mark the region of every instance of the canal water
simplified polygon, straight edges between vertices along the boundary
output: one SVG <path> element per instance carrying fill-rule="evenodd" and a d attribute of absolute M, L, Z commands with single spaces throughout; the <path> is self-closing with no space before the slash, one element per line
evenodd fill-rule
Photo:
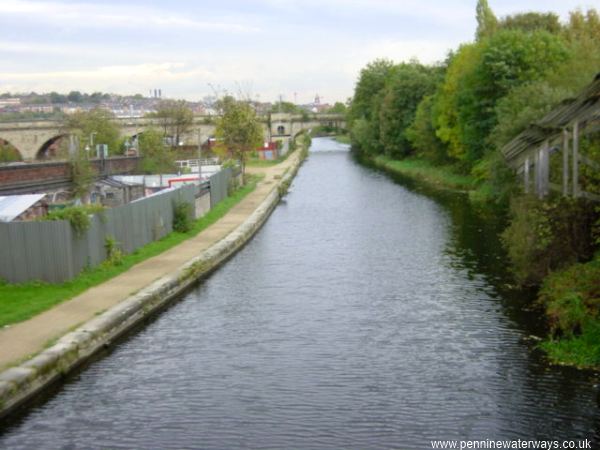
<path fill-rule="evenodd" d="M 257 236 L 231 260 L 172 307 L 66 383 L 57 392 L 0 431 L 0 449 L 188 449 L 270 448 L 275 449 L 426 449 L 433 439 L 590 439 L 600 448 L 597 375 L 549 365 L 535 348 L 534 335 L 543 332 L 536 315 L 522 311 L 524 295 L 507 290 L 503 258 L 496 238 L 498 221 L 479 218 L 459 195 L 428 197 L 354 161 L 347 148 L 328 139 L 315 139 L 309 156 L 286 197 Z"/>

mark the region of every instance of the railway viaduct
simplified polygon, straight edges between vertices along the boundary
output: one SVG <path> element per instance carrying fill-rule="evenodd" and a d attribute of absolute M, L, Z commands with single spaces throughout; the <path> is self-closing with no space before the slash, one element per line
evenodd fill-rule
<path fill-rule="evenodd" d="M 19 151 L 21 158 L 25 161 L 31 161 L 44 158 L 46 151 L 52 144 L 68 135 L 61 122 L 39 120 L 41 121 L 13 122 L 0 123 L 0 140 L 6 141 Z M 345 128 L 345 121 L 342 115 L 334 114 L 313 114 L 307 118 L 302 116 L 283 113 L 276 113 L 262 120 L 264 130 L 266 138 L 283 139 L 296 136 L 300 132 L 321 125 Z M 183 145 L 198 145 L 213 136 L 215 132 L 214 117 L 204 116 L 196 116 L 191 127 L 181 138 Z M 142 133 L 149 127 L 161 127 L 159 120 L 152 118 L 118 118 L 118 122 L 122 137 L 128 137 L 132 138 Z"/>

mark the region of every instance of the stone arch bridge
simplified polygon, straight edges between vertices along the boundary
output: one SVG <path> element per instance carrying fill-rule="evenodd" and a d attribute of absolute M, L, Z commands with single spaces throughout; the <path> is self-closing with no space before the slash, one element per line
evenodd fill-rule
<path fill-rule="evenodd" d="M 8 122 L 0 123 L 0 141 L 6 141 L 18 150 L 23 160 L 27 161 L 42 159 L 49 147 L 60 139 L 68 135 L 60 122 L 41 120 L 37 121 L 17 122 Z M 262 119 L 265 138 L 286 140 L 293 137 L 304 130 L 308 130 L 320 126 L 326 126 L 334 128 L 345 128 L 345 120 L 341 114 L 314 114 L 307 116 L 295 115 L 283 113 L 277 113 Z M 215 132 L 214 117 L 204 116 L 195 116 L 192 127 L 181 137 L 183 145 L 195 145 L 206 142 Z M 119 123 L 122 137 L 133 137 L 142 133 L 149 127 L 161 128 L 161 124 L 158 119 L 150 118 L 120 118 L 115 120 Z"/>

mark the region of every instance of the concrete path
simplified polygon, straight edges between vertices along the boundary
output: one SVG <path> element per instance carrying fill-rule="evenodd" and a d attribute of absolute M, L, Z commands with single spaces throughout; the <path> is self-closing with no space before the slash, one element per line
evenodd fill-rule
<path fill-rule="evenodd" d="M 218 221 L 196 236 L 161 254 L 141 262 L 122 274 L 97 286 L 26 321 L 15 324 L 0 330 L 0 370 L 25 360 L 38 353 L 52 342 L 75 328 L 122 301 L 132 294 L 147 286 L 156 280 L 174 271 L 199 253 L 222 239 L 244 222 L 276 186 L 275 180 L 282 176 L 285 172 L 300 156 L 300 152 L 296 151 L 283 162 L 274 166 L 262 168 L 248 168 L 246 172 L 265 175 L 253 192 L 249 194 Z"/>

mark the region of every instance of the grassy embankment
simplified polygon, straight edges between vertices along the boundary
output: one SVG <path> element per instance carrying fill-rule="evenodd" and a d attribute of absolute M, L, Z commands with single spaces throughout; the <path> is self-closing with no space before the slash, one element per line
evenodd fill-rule
<path fill-rule="evenodd" d="M 461 192 L 474 191 L 477 187 L 476 182 L 472 176 L 459 174 L 451 166 L 435 165 L 425 159 L 409 158 L 401 160 L 397 160 L 384 156 L 377 156 L 371 160 L 376 167 L 394 173 L 396 173 L 437 189 L 443 189 Z"/>
<path fill-rule="evenodd" d="M 126 271 L 136 264 L 161 253 L 195 236 L 218 220 L 256 188 L 257 183 L 261 177 L 257 176 L 250 178 L 248 183 L 218 204 L 204 216 L 193 222 L 193 226 L 191 230 L 185 233 L 172 232 L 160 240 L 152 242 L 130 254 L 124 256 L 120 264 L 116 265 L 106 263 L 83 272 L 71 281 L 60 284 L 52 284 L 40 282 L 32 282 L 21 284 L 11 284 L 0 282 L 0 327 L 25 320 L 75 296 L 90 288 L 108 280 Z"/>

